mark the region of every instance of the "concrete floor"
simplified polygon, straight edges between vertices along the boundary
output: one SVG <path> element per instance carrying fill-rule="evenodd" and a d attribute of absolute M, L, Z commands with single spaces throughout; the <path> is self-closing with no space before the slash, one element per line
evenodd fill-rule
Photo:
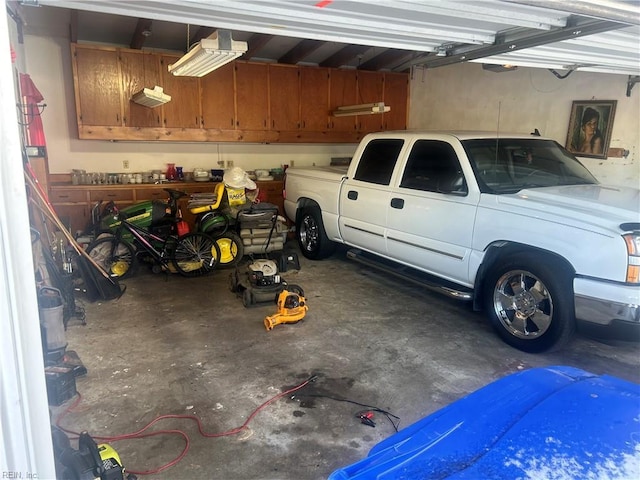
<path fill-rule="evenodd" d="M 147 479 L 323 479 L 335 470 L 365 457 L 372 446 L 395 432 L 393 426 L 381 413 L 375 416 L 376 427 L 364 426 L 355 415 L 364 407 L 335 399 L 340 398 L 384 409 L 399 417 L 401 429 L 455 400 L 507 374 L 538 366 L 571 365 L 599 374 L 606 373 L 640 383 L 640 348 L 636 343 L 603 343 L 580 336 L 562 351 L 535 355 L 523 353 L 502 343 L 480 315 L 467 305 L 411 285 L 401 285 L 393 278 L 347 260 L 342 249 L 328 260 L 313 263 L 300 256 L 301 270 L 283 273 L 283 278 L 304 288 L 310 309 L 305 319 L 297 324 L 277 326 L 268 333 L 263 326 L 264 317 L 275 312 L 275 304 L 247 309 L 229 289 L 229 270 L 221 270 L 207 277 L 191 279 L 147 273 L 143 268 L 134 279 L 122 282 L 128 289 L 118 301 L 86 303 L 87 325 L 83 327 L 72 319 L 67 332 L 69 348 L 78 352 L 89 373 L 76 381 L 83 402 L 61 422 L 67 429 L 86 430 L 94 436 L 122 434 L 138 430 L 161 414 L 197 414 L 207 433 L 219 433 L 239 427 L 261 403 L 317 374 L 318 380 L 294 394 L 273 402 L 257 414 L 246 429 L 235 435 L 203 439 L 191 421 L 172 419 L 152 427 L 185 430 L 191 441 L 189 452 L 178 464 Z M 178 456 L 184 444 L 180 436 L 161 436 L 112 443 L 127 468 L 138 471 L 158 468 Z"/>

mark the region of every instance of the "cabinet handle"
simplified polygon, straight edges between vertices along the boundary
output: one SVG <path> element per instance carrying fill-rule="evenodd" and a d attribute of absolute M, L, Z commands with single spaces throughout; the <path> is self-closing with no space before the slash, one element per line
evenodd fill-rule
<path fill-rule="evenodd" d="M 302 122 L 302 128 L 306 128 L 306 123 L 304 119 Z"/>
<path fill-rule="evenodd" d="M 275 128 L 275 120 L 272 120 L 272 128 Z"/>
<path fill-rule="evenodd" d="M 162 123 L 160 122 L 160 118 L 158 114 L 157 119 L 157 124 L 158 124 Z"/>
<path fill-rule="evenodd" d="M 234 120 L 235 119 L 231 118 L 231 127 L 235 126 L 234 125 Z"/>

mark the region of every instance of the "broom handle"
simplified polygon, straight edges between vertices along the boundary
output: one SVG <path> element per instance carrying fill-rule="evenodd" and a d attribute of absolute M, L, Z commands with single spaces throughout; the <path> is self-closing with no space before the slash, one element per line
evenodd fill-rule
<path fill-rule="evenodd" d="M 78 254 L 86 258 L 93 266 L 97 268 L 104 277 L 113 283 L 113 280 L 105 270 L 81 247 L 62 223 L 58 217 L 49 201 L 43 194 L 44 193 L 41 186 L 35 183 L 28 172 L 25 172 L 25 178 L 36 194 L 41 203 L 44 208 L 43 210 L 50 218 L 60 230 Z"/>

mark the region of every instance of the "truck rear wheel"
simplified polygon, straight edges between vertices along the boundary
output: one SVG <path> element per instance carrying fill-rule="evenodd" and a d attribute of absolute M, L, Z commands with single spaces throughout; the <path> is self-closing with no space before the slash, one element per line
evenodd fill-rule
<path fill-rule="evenodd" d="M 329 240 L 324 228 L 321 212 L 318 207 L 304 207 L 297 216 L 296 221 L 296 232 L 298 244 L 303 255 L 307 258 L 315 260 L 326 258 L 334 252 L 336 247 L 335 243 Z"/>
<path fill-rule="evenodd" d="M 510 345 L 525 352 L 536 353 L 560 347 L 570 339 L 575 330 L 574 310 L 571 277 L 565 270 L 552 265 L 552 262 L 530 254 L 518 254 L 499 260 L 486 275 L 484 285 L 484 303 L 488 317 L 494 328 L 503 340 Z"/>

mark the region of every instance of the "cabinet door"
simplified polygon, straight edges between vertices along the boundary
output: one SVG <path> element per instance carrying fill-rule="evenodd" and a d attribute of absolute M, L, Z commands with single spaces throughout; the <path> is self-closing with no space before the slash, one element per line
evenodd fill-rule
<path fill-rule="evenodd" d="M 238 129 L 247 130 L 267 130 L 268 102 L 268 64 L 260 64 L 236 62 L 236 86 L 237 108 L 237 120 L 236 125 Z"/>
<path fill-rule="evenodd" d="M 408 97 L 409 79 L 407 74 L 399 74 L 385 73 L 384 90 L 384 99 L 385 105 L 390 106 L 391 110 L 383 115 L 383 126 L 384 130 L 403 130 L 407 128 L 407 109 Z"/>
<path fill-rule="evenodd" d="M 203 127 L 211 129 L 235 129 L 235 108 L 234 85 L 234 63 L 229 63 L 200 78 Z"/>
<path fill-rule="evenodd" d="M 89 226 L 90 213 L 90 209 L 88 205 L 84 204 L 71 204 L 59 205 L 53 204 L 54 209 L 61 222 L 65 225 L 71 234 L 75 236 L 76 232 L 85 230 Z"/>
<path fill-rule="evenodd" d="M 260 191 L 264 196 L 266 202 L 271 203 L 277 206 L 281 215 L 284 215 L 283 181 L 267 181 L 257 182 L 257 185 Z"/>
<path fill-rule="evenodd" d="M 76 107 L 79 125 L 106 126 L 122 126 L 122 112 L 121 89 L 118 55 L 116 50 L 85 48 L 76 45 L 72 45 L 74 73 L 74 79 L 76 91 Z"/>
<path fill-rule="evenodd" d="M 269 65 L 269 98 L 270 128 L 274 130 L 297 130 L 300 125 L 300 91 L 299 68 L 294 66 L 284 65 Z"/>
<path fill-rule="evenodd" d="M 330 80 L 329 113 L 335 111 L 338 107 L 358 104 L 357 99 L 357 72 L 353 70 L 332 69 L 330 72 Z M 337 131 L 343 131 L 354 132 L 356 129 L 356 116 L 336 117 L 330 116 L 330 128 Z"/>
<path fill-rule="evenodd" d="M 300 69 L 301 75 L 301 128 L 305 130 L 314 131 L 322 131 L 328 129 L 329 117 L 329 70 L 325 68 L 317 68 L 309 67 Z"/>
<path fill-rule="evenodd" d="M 358 104 L 364 104 L 383 101 L 384 87 L 384 77 L 381 73 L 374 72 L 358 71 Z M 363 115 L 357 116 L 358 127 L 358 131 L 366 133 L 371 132 L 382 131 L 383 114 L 372 114 L 370 115 Z"/>
<path fill-rule="evenodd" d="M 68 189 L 60 188 L 52 188 L 50 192 L 49 199 L 53 207 L 59 218 L 72 234 L 87 227 L 90 217 L 90 205 L 88 201 L 87 190 L 80 188 L 72 188 Z"/>
<path fill-rule="evenodd" d="M 131 100 L 131 96 L 145 88 L 152 89 L 156 86 L 162 86 L 159 70 L 160 66 L 159 56 L 155 54 L 136 52 L 120 51 L 120 59 L 124 106 L 124 124 L 131 127 L 162 127 L 162 107 L 150 108 L 136 103 Z"/>
<path fill-rule="evenodd" d="M 161 72 L 163 83 L 164 92 L 172 97 L 171 101 L 163 105 L 164 113 L 164 125 L 168 128 L 199 128 L 201 123 L 199 82 L 197 77 L 191 77 L 175 76 L 168 71 L 168 65 L 176 62 L 179 57 L 167 56 L 163 55 L 161 58 Z"/>

